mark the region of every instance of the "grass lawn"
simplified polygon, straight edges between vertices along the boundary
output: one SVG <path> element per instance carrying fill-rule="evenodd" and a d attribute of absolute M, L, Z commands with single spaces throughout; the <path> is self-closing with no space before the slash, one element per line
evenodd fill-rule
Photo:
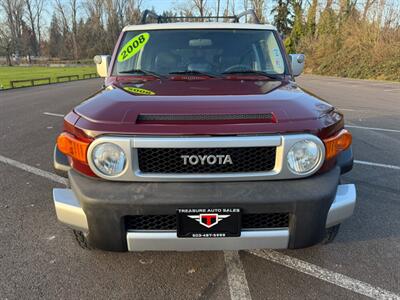
<path fill-rule="evenodd" d="M 35 66 L 29 67 L 18 67 L 20 66 L 6 67 L 0 66 L 0 89 L 6 89 L 11 88 L 10 81 L 15 80 L 31 79 L 42 78 L 50 77 L 52 83 L 57 82 L 56 76 L 75 75 L 79 75 L 79 79 L 83 79 L 83 74 L 96 73 L 96 69 L 95 66 L 69 67 L 39 67 Z M 31 86 L 30 82 L 26 82 L 24 83 L 17 83 L 16 86 Z M 36 81 L 34 85 L 44 84 L 49 81 Z M 64 79 L 60 81 L 66 81 L 69 79 Z"/>

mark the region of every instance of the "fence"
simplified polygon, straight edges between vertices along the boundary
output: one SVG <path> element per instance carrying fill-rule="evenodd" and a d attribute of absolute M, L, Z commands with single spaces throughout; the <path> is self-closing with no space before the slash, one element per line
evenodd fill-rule
<path fill-rule="evenodd" d="M 79 80 L 79 75 L 67 75 L 63 76 L 57 76 L 56 78 L 57 82 L 60 82 L 65 80 L 63 79 L 68 79 L 68 81 L 72 81 L 74 77 L 75 78 L 77 78 L 74 80 Z"/>
<path fill-rule="evenodd" d="M 91 78 L 95 78 L 99 76 L 98 75 L 97 73 L 91 73 L 87 74 L 83 74 L 83 79 Z"/>
<path fill-rule="evenodd" d="M 38 78 L 23 80 L 16 80 L 10 81 L 11 88 L 16 88 L 16 84 L 26 82 L 28 82 L 32 85 L 30 86 L 35 86 L 35 82 L 40 81 L 48 81 L 47 85 L 51 83 L 51 78 L 49 77 L 45 77 L 47 78 Z M 40 84 L 38 85 L 44 85 L 42 84 L 44 83 Z"/>
<path fill-rule="evenodd" d="M 11 89 L 25 87 L 42 85 L 54 83 L 67 82 L 76 80 L 80 80 L 93 78 L 97 78 L 99 76 L 95 73 L 87 73 L 82 75 L 81 79 L 78 75 L 71 75 L 59 76 L 55 77 L 55 81 L 52 82 L 51 77 L 37 78 L 22 80 L 14 80 L 10 81 L 10 83 Z M 29 85 L 18 86 L 18 85 L 23 83 L 27 83 L 31 84 Z M 44 83 L 34 84 L 40 81 L 45 81 L 48 83 Z"/>

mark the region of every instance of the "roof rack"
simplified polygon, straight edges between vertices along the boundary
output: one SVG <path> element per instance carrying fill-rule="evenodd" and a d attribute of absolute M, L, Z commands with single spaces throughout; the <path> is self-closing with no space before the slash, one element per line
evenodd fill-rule
<path fill-rule="evenodd" d="M 203 16 L 205 17 L 197 16 L 179 16 L 167 17 L 159 15 L 150 10 L 145 10 L 142 15 L 141 24 L 146 24 L 152 22 L 146 22 L 148 21 L 148 17 L 151 17 L 158 21 L 156 22 L 158 23 L 164 23 L 172 19 L 203 19 L 201 20 L 208 19 L 232 19 L 234 23 L 239 23 L 239 20 L 243 17 L 247 15 L 251 15 L 253 17 L 254 23 L 259 24 L 260 24 L 260 22 L 254 10 L 253 9 L 249 9 L 237 15 L 229 16 Z"/>

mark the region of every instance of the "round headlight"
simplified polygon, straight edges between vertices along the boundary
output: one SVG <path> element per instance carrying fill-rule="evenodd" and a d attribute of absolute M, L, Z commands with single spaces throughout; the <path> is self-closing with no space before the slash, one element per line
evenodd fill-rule
<path fill-rule="evenodd" d="M 92 159 L 94 164 L 98 170 L 103 174 L 109 176 L 115 176 L 120 174 L 124 170 L 126 162 L 126 157 L 124 151 L 118 146 L 114 144 L 110 143 L 103 143 L 98 145 L 93 149 L 92 154 Z"/>
<path fill-rule="evenodd" d="M 287 158 L 289 170 L 295 174 L 302 175 L 308 173 L 314 169 L 319 163 L 322 155 L 320 147 L 314 142 L 310 140 L 304 140 L 296 143 L 292 146 L 287 155 Z"/>

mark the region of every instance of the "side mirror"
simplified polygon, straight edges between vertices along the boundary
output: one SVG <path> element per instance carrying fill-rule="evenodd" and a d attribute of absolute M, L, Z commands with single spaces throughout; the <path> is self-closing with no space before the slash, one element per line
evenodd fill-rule
<path fill-rule="evenodd" d="M 298 76 L 303 72 L 304 66 L 305 58 L 304 54 L 290 54 L 291 68 L 292 68 L 293 76 Z"/>
<path fill-rule="evenodd" d="M 111 56 L 109 55 L 97 55 L 94 57 L 94 61 L 96 65 L 98 75 L 101 77 L 107 77 L 108 73 L 109 63 L 110 65 Z"/>

